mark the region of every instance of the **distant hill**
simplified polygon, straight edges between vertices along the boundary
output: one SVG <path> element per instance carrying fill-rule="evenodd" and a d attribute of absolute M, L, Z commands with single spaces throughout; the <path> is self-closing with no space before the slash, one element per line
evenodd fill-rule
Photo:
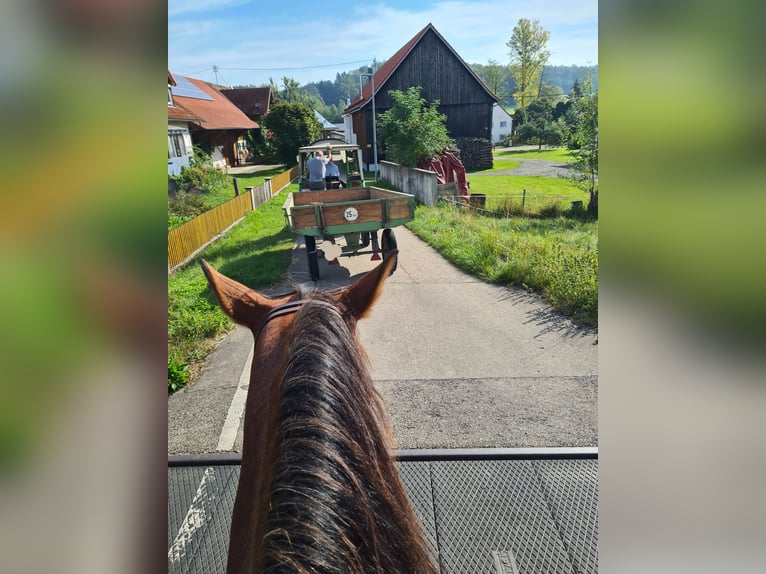
<path fill-rule="evenodd" d="M 589 70 L 593 78 L 594 88 L 598 89 L 598 66 L 582 66 L 572 65 L 570 66 L 545 66 L 543 73 L 541 95 L 550 97 L 554 102 L 569 94 L 576 80 L 583 77 Z M 469 64 L 475 73 L 498 95 L 501 104 L 509 110 L 517 107 L 512 95 L 515 90 L 515 83 L 509 74 L 507 65 L 498 65 L 494 66 L 478 64 Z M 505 81 L 498 81 L 497 77 L 502 77 Z"/>
<path fill-rule="evenodd" d="M 598 66 L 580 66 L 572 65 L 570 66 L 545 66 L 543 74 L 543 83 L 551 86 L 560 88 L 564 94 L 569 94 L 575 81 L 580 78 L 588 71 L 592 72 L 593 78 L 594 88 L 598 90 Z"/>
<path fill-rule="evenodd" d="M 340 114 L 348 101 L 354 98 L 359 93 L 359 82 L 360 72 L 366 71 L 366 65 L 357 69 L 337 74 L 334 81 L 324 80 L 307 84 L 301 87 L 300 91 L 307 95 L 321 99 L 325 106 L 314 106 L 331 122 L 341 122 Z M 593 74 L 594 88 L 598 89 L 598 66 L 572 66 L 546 66 L 543 73 L 543 93 L 549 95 L 554 99 L 558 95 L 568 95 L 575 81 L 589 71 Z M 511 109 L 515 108 L 515 103 L 511 95 L 515 89 L 515 84 L 508 73 L 505 83 L 499 91 L 508 94 L 505 98 L 503 93 L 498 94 L 504 107 Z M 480 64 L 470 64 L 471 68 L 481 77 L 485 79 L 483 72 L 488 67 Z M 500 66 L 507 74 L 507 66 Z M 377 68 L 385 62 L 380 62 L 376 64 Z"/>

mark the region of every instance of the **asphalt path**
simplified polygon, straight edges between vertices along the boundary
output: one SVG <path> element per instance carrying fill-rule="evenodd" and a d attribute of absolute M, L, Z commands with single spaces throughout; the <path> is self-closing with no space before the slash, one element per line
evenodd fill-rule
<path fill-rule="evenodd" d="M 546 447 L 597 446 L 597 331 L 581 328 L 552 310 L 542 298 L 519 289 L 488 285 L 462 272 L 402 226 L 394 229 L 400 250 L 398 269 L 388 280 L 370 316 L 358 323 L 359 338 L 371 361 L 372 376 L 389 409 L 399 448 Z M 197 381 L 168 399 L 168 454 L 242 451 L 242 410 L 246 394 L 253 338 L 249 330 L 239 327 L 227 335 L 208 360 Z M 368 255 L 340 258 L 340 265 L 331 266 L 321 259 L 319 288 L 331 288 L 347 284 L 375 266 Z M 293 282 L 309 282 L 305 248 L 300 237 L 296 242 L 290 274 Z"/>

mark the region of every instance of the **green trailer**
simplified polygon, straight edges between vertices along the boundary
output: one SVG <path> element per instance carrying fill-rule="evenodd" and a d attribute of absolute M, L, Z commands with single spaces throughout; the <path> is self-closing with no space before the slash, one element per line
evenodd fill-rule
<path fill-rule="evenodd" d="M 398 247 L 392 228 L 414 220 L 415 201 L 412 195 L 369 186 L 369 187 L 294 192 L 289 194 L 283 206 L 287 223 L 293 232 L 304 236 L 311 278 L 316 281 L 319 277 L 318 260 L 321 253 L 332 263 L 339 256 L 352 256 L 371 253 L 373 260 L 379 259 Z M 345 238 L 345 245 L 341 245 L 335 240 L 340 237 Z M 317 241 L 324 243 L 318 248 Z"/>

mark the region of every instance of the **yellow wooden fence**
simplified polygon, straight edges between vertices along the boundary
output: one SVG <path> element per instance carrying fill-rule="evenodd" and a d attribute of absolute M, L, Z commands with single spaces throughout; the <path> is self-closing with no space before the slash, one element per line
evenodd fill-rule
<path fill-rule="evenodd" d="M 251 193 L 248 191 L 208 211 L 168 232 L 168 269 L 172 270 L 184 262 L 214 238 L 240 219 L 248 212 L 260 206 L 288 185 L 300 174 L 299 166 L 295 166 L 291 169 L 254 188 Z"/>

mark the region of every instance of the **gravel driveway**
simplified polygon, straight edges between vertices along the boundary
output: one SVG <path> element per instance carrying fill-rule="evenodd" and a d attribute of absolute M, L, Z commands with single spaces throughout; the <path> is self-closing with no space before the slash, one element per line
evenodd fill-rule
<path fill-rule="evenodd" d="M 521 165 L 514 169 L 496 171 L 482 175 L 496 176 L 501 175 L 534 176 L 559 177 L 567 177 L 570 173 L 570 166 L 566 163 L 558 161 L 533 159 L 510 158 L 499 158 L 495 157 L 495 166 L 499 167 L 503 162 L 508 161 L 521 162 Z"/>

